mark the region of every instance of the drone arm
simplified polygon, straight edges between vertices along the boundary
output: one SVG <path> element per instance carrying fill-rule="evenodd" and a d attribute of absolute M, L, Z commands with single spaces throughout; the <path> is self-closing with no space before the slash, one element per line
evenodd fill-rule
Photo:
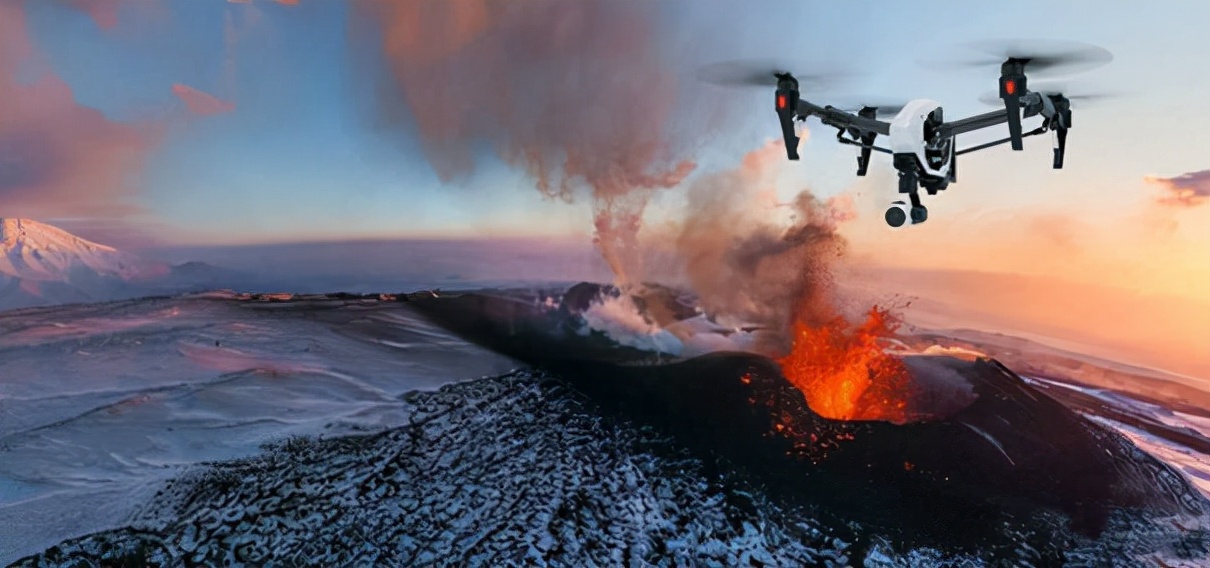
<path fill-rule="evenodd" d="M 851 140 L 838 137 L 838 142 L 849 145 L 857 146 L 863 149 L 866 149 L 888 154 L 893 154 L 893 151 L 889 149 L 864 143 L 860 141 Z"/>
<path fill-rule="evenodd" d="M 994 141 L 955 151 L 954 155 L 961 155 L 989 148 L 1011 142 L 1015 139 L 1012 136 Z M 1047 131 L 1047 127 L 1043 126 L 1026 133 L 1022 134 L 1021 138 L 1041 134 Z"/>
<path fill-rule="evenodd" d="M 880 151 L 884 154 L 894 154 L 891 149 L 878 147 L 871 142 L 866 142 L 866 140 L 856 140 L 845 138 L 845 131 L 836 132 L 836 142 L 843 144 L 853 145 L 864 150 L 871 150 Z"/>
<path fill-rule="evenodd" d="M 858 116 L 831 106 L 822 107 L 801 99 L 798 104 L 797 114 L 802 117 L 817 116 L 824 124 L 838 128 L 847 129 L 852 128 L 864 132 L 885 135 L 889 135 L 890 129 L 889 123 L 870 118 Z"/>
<path fill-rule="evenodd" d="M 950 137 L 1009 122 L 1008 110 L 998 110 L 950 122 L 943 123 L 940 128 L 940 132 L 943 137 Z M 1031 92 L 1020 98 L 1020 105 L 1024 107 L 1039 102 L 1040 95 Z"/>
<path fill-rule="evenodd" d="M 943 123 L 940 127 L 940 133 L 942 137 L 950 137 L 997 125 L 1008 122 L 1008 114 L 1006 110 L 998 110 L 951 122 Z"/>

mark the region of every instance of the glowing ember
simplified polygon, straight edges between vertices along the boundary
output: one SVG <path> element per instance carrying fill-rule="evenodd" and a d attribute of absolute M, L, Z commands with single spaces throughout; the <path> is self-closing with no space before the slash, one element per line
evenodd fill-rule
<path fill-rule="evenodd" d="M 786 378 L 803 392 L 810 408 L 825 418 L 841 420 L 878 420 L 903 423 L 908 421 L 907 404 L 910 385 L 908 372 L 901 360 L 884 352 L 882 342 L 896 331 L 898 323 L 886 310 L 876 307 L 870 310 L 864 323 L 856 327 L 840 316 L 820 325 L 809 325 L 801 321 L 795 323 L 792 351 L 779 361 Z"/>

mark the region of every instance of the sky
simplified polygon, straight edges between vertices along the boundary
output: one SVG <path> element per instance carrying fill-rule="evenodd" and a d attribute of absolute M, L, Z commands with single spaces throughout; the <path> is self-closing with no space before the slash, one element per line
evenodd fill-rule
<path fill-rule="evenodd" d="M 847 196 L 856 215 L 842 226 L 853 259 L 909 268 L 969 269 L 1043 275 L 1210 301 L 1210 61 L 1209 2 L 1176 0 L 1148 4 L 1026 1 L 1002 4 L 920 1 L 898 3 L 772 0 L 759 4 L 706 0 L 619 2 L 605 9 L 585 0 L 531 3 L 542 9 L 508 20 L 475 0 L 429 9 L 423 3 L 321 0 L 0 0 L 0 92 L 8 102 L 0 117 L 0 216 L 35 217 L 116 246 L 205 245 L 396 238 L 537 236 L 588 240 L 605 211 L 616 225 L 640 211 L 648 240 L 679 221 L 687 190 L 700 178 L 736 168 L 779 134 L 768 91 L 725 89 L 695 81 L 695 69 L 723 59 L 773 58 L 803 72 L 840 71 L 846 78 L 805 97 L 815 102 L 930 98 L 942 103 L 948 119 L 989 110 L 977 97 L 996 88 L 998 68 L 943 70 L 919 62 L 964 56 L 961 44 L 975 40 L 1036 37 L 1094 43 L 1114 53 L 1113 64 L 1063 81 L 1074 91 L 1116 95 L 1076 109 L 1064 170 L 1052 171 L 1047 137 L 1028 139 L 1023 153 L 1002 147 L 962 157 L 959 182 L 927 203 L 931 218 L 922 226 L 891 232 L 880 213 L 897 195 L 889 158 L 877 155 L 867 178 L 855 178 L 854 150 L 834 143 L 831 130 L 811 120 L 800 162 L 771 161 L 763 178 L 783 202 L 805 189 L 823 198 Z M 536 182 L 571 166 L 550 163 L 556 153 L 576 154 L 580 185 L 535 189 Z M 637 202 L 622 200 L 617 180 L 645 186 Z M 962 137 L 960 146 L 1003 136 L 989 131 Z M 528 45 L 525 34 L 552 34 L 550 44 Z"/>

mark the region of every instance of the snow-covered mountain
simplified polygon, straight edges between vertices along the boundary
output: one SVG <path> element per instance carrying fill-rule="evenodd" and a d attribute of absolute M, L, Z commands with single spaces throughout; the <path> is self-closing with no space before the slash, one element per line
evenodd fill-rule
<path fill-rule="evenodd" d="M 62 282 L 71 280 L 73 274 L 83 269 L 98 276 L 106 276 L 129 280 L 163 275 L 168 269 L 167 265 L 144 261 L 133 255 L 80 238 L 54 226 L 28 219 L 7 219 L 0 219 L 0 275 L 36 282 Z"/>
<path fill-rule="evenodd" d="M 190 291 L 213 283 L 208 266 L 197 267 L 193 262 L 183 270 L 163 262 L 150 260 L 78 237 L 64 230 L 35 220 L 6 218 L 0 220 L 0 310 L 68 303 L 106 301 L 155 294 Z"/>

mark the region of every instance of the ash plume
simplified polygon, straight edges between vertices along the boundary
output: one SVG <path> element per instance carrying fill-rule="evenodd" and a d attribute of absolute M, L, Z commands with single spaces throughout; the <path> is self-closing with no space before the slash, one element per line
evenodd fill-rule
<path fill-rule="evenodd" d="M 673 72 L 666 68 L 654 38 L 652 8 L 644 2 L 564 1 L 421 0 L 404 2 L 374 1 L 353 3 L 355 25 L 370 24 L 381 33 L 381 48 L 389 66 L 391 85 L 379 108 L 381 120 L 401 126 L 414 122 L 429 162 L 445 182 L 475 168 L 477 148 L 486 143 L 502 159 L 529 172 L 542 195 L 569 201 L 586 192 L 593 205 L 597 246 L 622 283 L 630 282 L 640 269 L 636 240 L 644 209 L 655 190 L 677 186 L 696 166 L 693 162 L 676 160 L 668 121 L 676 103 L 677 87 Z"/>
<path fill-rule="evenodd" d="M 665 62 L 655 40 L 653 14 L 644 2 L 459 1 L 365 2 L 355 4 L 357 26 L 369 23 L 382 34 L 380 48 L 389 66 L 390 84 L 377 110 L 380 121 L 417 131 L 430 164 L 445 182 L 475 168 L 478 148 L 490 147 L 500 158 L 529 172 L 543 196 L 569 201 L 586 194 L 593 204 L 596 245 L 622 284 L 637 283 L 655 267 L 642 267 L 639 237 L 645 207 L 658 189 L 678 186 L 695 167 L 694 162 L 677 160 L 677 136 L 670 124 L 677 98 L 676 74 Z M 819 200 L 806 190 L 790 203 L 778 203 L 771 179 L 773 165 L 784 161 L 784 147 L 777 141 L 748 154 L 736 170 L 706 177 L 689 186 L 689 206 L 672 244 L 684 277 L 709 312 L 774 329 L 781 342 L 770 351 L 785 350 L 793 321 L 821 324 L 835 317 L 830 267 L 845 247 L 835 228 L 844 217 L 840 202 Z M 781 222 L 769 221 L 777 213 L 785 217 Z"/>
<path fill-rule="evenodd" d="M 775 353 L 788 348 L 789 332 L 794 321 L 820 326 L 838 316 L 832 278 L 832 265 L 845 252 L 846 242 L 837 232 L 838 225 L 851 216 L 843 199 L 821 200 L 805 189 L 790 203 L 777 203 L 770 169 L 785 156 L 780 142 L 772 142 L 747 154 L 738 168 L 702 178 L 690 185 L 685 219 L 675 243 L 687 280 L 708 312 L 736 319 L 734 323 L 756 323 L 774 331 L 774 343 L 763 347 Z"/>

